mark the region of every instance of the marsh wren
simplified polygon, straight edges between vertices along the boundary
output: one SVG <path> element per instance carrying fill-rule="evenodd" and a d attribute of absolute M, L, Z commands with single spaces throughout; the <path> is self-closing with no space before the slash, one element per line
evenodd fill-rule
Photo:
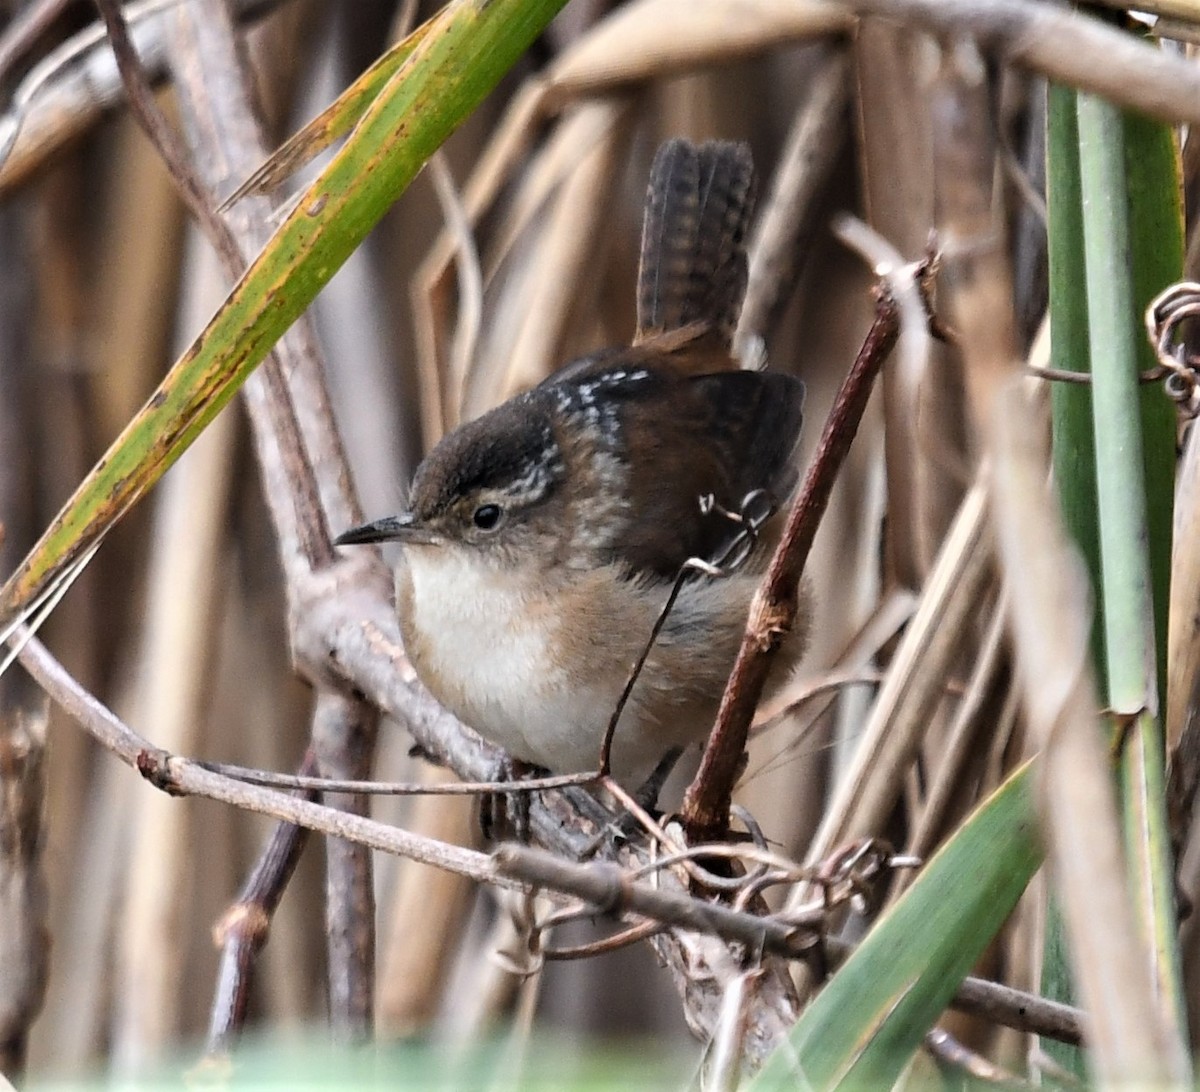
<path fill-rule="evenodd" d="M 728 515 L 758 489 L 783 502 L 796 482 L 792 459 L 802 422 L 803 383 L 788 375 L 739 369 L 730 346 L 747 284 L 745 236 L 753 201 L 753 164 L 745 144 L 672 141 L 660 148 L 652 167 L 641 246 L 636 336 L 628 347 L 603 350 L 571 363 L 536 387 L 446 435 L 417 468 L 407 511 L 345 532 L 337 544 L 399 541 L 405 555 L 397 573 L 397 607 L 407 653 L 419 677 L 446 708 L 517 759 L 561 773 L 594 769 L 611 714 L 682 567 L 692 558 L 711 558 L 740 531 Z M 747 562 L 728 576 L 689 575 L 624 708 L 613 742 L 612 771 L 620 782 L 636 789 L 669 751 L 706 737 L 741 639 L 751 598 L 778 534 L 777 519 L 756 542 Z M 796 659 L 805 639 L 804 624 L 790 635 L 778 660 Z"/>

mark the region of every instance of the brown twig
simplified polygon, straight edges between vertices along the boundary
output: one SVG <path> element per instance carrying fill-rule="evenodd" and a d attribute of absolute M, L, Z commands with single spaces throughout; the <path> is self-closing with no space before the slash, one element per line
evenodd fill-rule
<path fill-rule="evenodd" d="M 823 909 L 801 924 L 735 910 L 673 890 L 631 880 L 627 873 L 610 864 L 579 865 L 528 847 L 504 846 L 492 855 L 499 874 L 587 900 L 602 913 L 616 916 L 628 912 L 660 924 L 712 934 L 746 946 L 752 951 L 774 953 L 789 958 L 808 958 L 813 954 Z M 1082 1042 L 1084 1017 L 1078 1009 L 980 979 L 965 978 L 950 1007 L 1002 1025 L 1072 1043 Z M 853 946 L 828 938 L 823 939 L 832 963 L 844 962 Z"/>
<path fill-rule="evenodd" d="M 985 1085 L 994 1085 L 1011 1090 L 1026 1088 L 1032 1090 L 1034 1086 L 1032 1082 L 1020 1080 L 1012 1073 L 996 1065 L 952 1036 L 942 1028 L 933 1028 L 925 1035 L 924 1044 L 945 1076 L 954 1083 L 964 1083 L 967 1078 Z"/>
<path fill-rule="evenodd" d="M 969 977 L 962 982 L 950 1005 L 955 1010 L 999 1025 L 1030 1032 L 1073 1045 L 1082 1045 L 1084 1038 L 1087 1017 L 1080 1009 L 990 981 Z"/>
<path fill-rule="evenodd" d="M 686 830 L 691 841 L 708 840 L 720 834 L 727 825 L 732 792 L 755 711 L 779 641 L 795 620 L 799 582 L 836 478 L 857 430 L 875 378 L 896 341 L 900 330 L 899 309 L 885 282 L 876 289 L 876 316 L 855 362 L 836 399 L 804 483 L 762 583 L 752 602 L 746 631 L 698 772 L 685 795 L 683 813 Z"/>
<path fill-rule="evenodd" d="M 181 142 L 156 103 L 148 76 L 143 70 L 135 47 L 130 37 L 124 13 L 118 0 L 93 0 L 106 29 L 130 110 L 148 136 L 167 168 L 181 198 L 220 255 L 228 273 L 238 277 L 244 266 L 244 257 L 229 227 L 216 212 L 213 202 L 193 169 Z"/>
<path fill-rule="evenodd" d="M 375 898 L 370 855 L 359 846 L 339 839 L 328 842 L 326 849 L 326 889 L 325 910 L 329 965 L 328 972 L 329 1006 L 335 1037 L 346 1041 L 368 1040 L 373 1030 L 375 969 Z M 362 776 L 370 772 L 377 719 L 375 712 L 363 703 L 350 702 L 327 690 L 318 694 L 312 736 L 318 768 L 327 775 Z M 326 794 L 325 804 L 362 816 L 369 810 L 364 794 Z"/>
<path fill-rule="evenodd" d="M 594 783 L 601 777 L 597 772 L 525 778 L 512 781 L 495 781 L 430 783 L 426 782 L 388 782 L 332 778 L 298 774 L 284 774 L 231 764 L 200 760 L 197 764 L 215 773 L 250 784 L 281 789 L 317 791 L 327 793 L 348 793 L 378 796 L 400 795 L 454 796 L 496 793 L 530 793 Z"/>
<path fill-rule="evenodd" d="M 813 952 L 824 910 L 814 912 L 811 921 L 786 923 L 731 909 L 721 904 L 692 897 L 681 890 L 670 890 L 629 879 L 625 871 L 611 863 L 576 864 L 540 850 L 508 844 L 496 850 L 492 857 L 499 874 L 574 895 L 596 905 L 601 913 L 615 915 L 631 913 L 683 928 L 713 935 L 745 945 L 753 952 L 767 951 L 793 958 L 803 958 Z"/>
<path fill-rule="evenodd" d="M 24 672 L 15 671 L 0 678 L 0 1072 L 15 1080 L 25 1071 L 30 1032 L 42 1006 L 50 970 L 51 941 L 45 870 L 47 831 L 47 706 L 44 696 Z M 37 481 L 44 468 L 36 454 L 37 418 L 29 397 L 28 374 L 35 339 L 30 317 L 36 290 L 34 239 L 22 226 L 19 209 L 8 205 L 0 213 L 0 331 L 0 571 L 7 571 L 17 560 L 32 531 Z"/>
<path fill-rule="evenodd" d="M 505 882 L 497 873 L 486 854 L 428 839 L 389 825 L 269 789 L 248 785 L 212 772 L 186 758 L 169 755 L 132 730 L 92 694 L 82 687 L 37 639 L 31 639 L 23 646 L 19 661 L 56 704 L 100 744 L 164 792 L 179 796 L 200 796 L 291 823 L 366 847 L 439 867 L 486 883 Z"/>
<path fill-rule="evenodd" d="M 277 826 L 234 902 L 229 906 L 213 929 L 214 938 L 221 950 L 215 993 L 210 1018 L 205 1054 L 210 1058 L 228 1053 L 244 1027 L 257 956 L 267 941 L 273 915 L 294 872 L 308 839 L 308 828 L 281 821 Z M 300 766 L 300 774 L 309 774 L 317 768 L 311 748 Z M 314 802 L 317 797 L 316 791 L 306 790 L 303 798 Z"/>
<path fill-rule="evenodd" d="M 647 921 L 626 928 L 617 933 L 602 939 L 579 945 L 549 947 L 542 949 L 541 956 L 547 961 L 565 962 L 590 958 L 612 952 L 639 942 L 663 930 L 664 926 L 655 921 Z"/>

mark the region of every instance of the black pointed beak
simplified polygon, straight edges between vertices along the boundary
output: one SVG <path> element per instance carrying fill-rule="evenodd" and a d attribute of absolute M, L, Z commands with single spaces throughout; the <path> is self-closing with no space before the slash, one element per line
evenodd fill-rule
<path fill-rule="evenodd" d="M 412 513 L 405 512 L 350 529 L 335 538 L 334 545 L 344 545 L 367 544 L 388 541 L 399 541 L 406 544 L 427 545 L 435 544 L 441 541 L 439 537 L 421 525 Z"/>

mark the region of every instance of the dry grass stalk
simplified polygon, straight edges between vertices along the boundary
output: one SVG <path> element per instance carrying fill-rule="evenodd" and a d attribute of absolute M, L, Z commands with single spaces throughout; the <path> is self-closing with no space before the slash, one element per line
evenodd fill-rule
<path fill-rule="evenodd" d="M 46 767 L 46 709 L 22 708 L 11 700 L 11 694 L 5 696 L 6 708 L 0 717 L 0 932 L 0 1071 L 16 1075 L 25 1070 L 30 1030 L 44 997 L 48 972 L 49 940 L 45 917 L 45 876 L 41 858 L 44 845 L 43 820 Z"/>
<path fill-rule="evenodd" d="M 204 721 L 209 712 L 206 676 L 215 656 L 211 642 L 218 632 L 219 588 L 205 577 L 218 566 L 232 481 L 233 423 L 227 421 L 209 431 L 180 464 L 159 495 L 153 534 L 158 544 L 148 586 L 146 619 L 138 660 L 136 721 L 155 725 L 158 744 L 178 753 L 194 753 L 200 748 Z M 174 940 L 183 931 L 192 932 L 192 871 L 188 849 L 196 837 L 192 814 L 161 794 L 142 790 L 133 806 L 131 860 L 160 862 L 157 868 L 131 868 L 126 875 L 117 963 L 121 972 L 121 1001 L 114 1028 L 115 1050 L 123 1065 L 135 1068 L 168 1049 L 181 1033 L 182 951 Z M 179 597 L 180 587 L 198 589 L 194 595 Z"/>
<path fill-rule="evenodd" d="M 824 823 L 810 850 L 810 860 L 818 860 L 848 840 L 880 832 L 901 793 L 902 779 L 912 761 L 933 708 L 941 698 L 947 669 L 960 650 L 964 627 L 976 610 L 977 600 L 989 576 L 991 557 L 986 543 L 985 490 L 977 484 L 968 495 L 947 540 L 917 612 L 904 635 L 863 734 L 852 770 L 847 774 L 826 813 Z"/>
<path fill-rule="evenodd" d="M 851 358 L 863 311 L 862 273 L 830 273 L 839 260 L 824 232 L 829 206 L 862 190 L 872 225 L 906 258 L 922 253 L 935 220 L 949 251 L 992 227 L 991 101 L 963 95 L 932 39 L 911 28 L 985 32 L 1010 61 L 1095 82 L 1115 77 L 1125 98 L 1158 110 L 1194 111 L 1196 73 L 1182 59 L 1159 56 L 1135 71 L 1120 65 L 1152 56 L 1108 30 L 1041 6 L 1005 0 L 1004 11 L 1055 31 L 1036 41 L 995 35 L 981 4 L 933 5 L 912 0 L 863 0 L 846 6 L 758 0 L 738 4 L 643 0 L 585 27 L 539 76 L 513 88 L 495 125 L 464 129 L 446 151 L 463 194 L 442 193 L 448 225 L 423 260 L 406 227 L 380 233 L 388 272 L 367 281 L 404 346 L 408 327 L 393 317 L 409 286 L 427 299 L 419 368 L 400 362 L 418 398 L 394 408 L 409 452 L 630 322 L 632 287 L 620 238 L 605 255 L 601 237 L 636 221 L 643 181 L 631 167 L 661 131 L 723 123 L 752 136 L 768 178 L 745 328 L 766 335 L 773 367 L 798 366 L 809 383 L 812 422 Z M 1042 501 L 1010 476 L 1041 473 L 1015 438 L 1002 439 L 989 406 L 1013 359 L 1012 286 L 992 275 L 954 321 L 967 355 L 911 337 L 892 371 L 818 548 L 828 551 L 819 609 L 833 620 L 811 671 L 818 675 L 848 647 L 840 672 L 874 660 L 885 637 L 850 638 L 878 608 L 884 632 L 900 624 L 886 606 L 919 591 L 919 608 L 889 660 L 871 708 L 840 700 L 848 745 L 868 736 L 846 787 L 835 796 L 835 766 L 806 768 L 803 792 L 826 817 L 816 845 L 833 846 L 850 831 L 884 831 L 899 799 L 907 800 L 910 844 L 931 848 L 956 816 L 1015 762 L 1021 739 L 998 621 L 975 625 L 974 613 L 993 600 L 989 520 L 1011 537 Z M 352 684 L 381 709 L 404 718 L 434 757 L 451 754 L 463 775 L 487 777 L 495 756 L 435 707 L 407 673 L 390 614 L 387 573 L 371 558 L 334 573 L 313 572 L 322 530 L 298 522 L 274 392 L 262 382 L 249 389 L 267 501 L 279 522 L 284 576 L 276 571 L 257 493 L 238 480 L 230 529 L 206 546 L 228 607 L 241 621 L 219 630 L 225 660 L 260 663 L 242 643 L 294 640 L 299 664 L 355 663 Z M 687 1019 L 705 1036 L 721 1029 L 726 1058 L 760 1059 L 796 1016 L 796 997 L 777 963 L 750 982 L 725 941 L 683 931 L 654 938 L 676 980 Z M 110 781 L 102 815 L 68 795 L 72 825 L 89 836 L 63 854 L 108 869 L 106 894 L 89 921 L 65 922 L 60 950 L 86 992 L 86 1012 L 58 1017 L 45 1038 L 80 1059 L 108 1021 L 101 938 L 119 915 L 110 900 L 125 845 L 117 805 L 130 776 L 81 753 L 72 758 L 74 783 Z M 467 881 L 454 877 L 414 915 L 423 884 L 404 868 L 383 967 L 430 980 L 429 988 L 380 998 L 381 1019 L 439 1028 L 436 1000 L 454 957 L 477 967 L 484 948 L 448 909 L 467 901 Z M 341 530 L 357 517 L 310 334 L 299 331 L 285 346 L 289 387 L 312 472 L 315 521 Z M 253 793 L 180 761 L 170 766 L 181 785 L 363 839 L 488 880 L 497 876 L 487 858 L 282 796 Z M 47 153 L 92 124 L 103 104 L 81 100 L 74 68 L 32 103 L 16 149 L 0 170 L 0 195 L 21 179 L 38 188 Z M 1105 881 L 1108 813 L 1093 815 L 1069 787 L 1046 791 L 1058 877 L 1075 895 Z M 369 915 L 361 857 L 348 857 L 334 924 L 346 936 L 337 1006 L 345 1027 L 362 1031 L 369 1016 L 370 941 L 348 934 Z M 121 387 L 144 393 L 149 362 L 165 358 L 166 321 L 146 322 L 145 287 L 113 289 L 133 317 L 126 321 L 77 273 L 61 297 L 114 311 L 111 327 L 133 333 L 104 357 L 125 364 Z M 1072 760 L 1104 772 L 1082 734 L 1092 706 L 1081 690 L 1051 709 L 1027 710 L 1028 727 L 1050 741 L 1050 786 Z M 175 47 L 189 125 L 211 108 L 204 141 L 238 129 L 229 86 L 199 74 L 200 27 Z M 100 617 L 111 598 L 135 599 L 147 567 L 171 558 L 154 539 L 144 552 L 114 538 L 110 598 L 87 592 Z M 580 849 L 589 832 L 574 805 L 557 796 L 534 804 L 534 831 L 563 853 Z M 815 821 L 788 802 L 756 795 L 753 781 L 746 798 L 770 837 L 803 848 Z M 444 842 L 467 840 L 458 801 L 407 819 Z M 841 52 L 781 53 L 799 43 L 840 39 L 854 23 L 850 11 L 870 16 L 857 25 L 851 87 Z M 261 982 L 266 1011 L 281 1012 L 301 986 L 265 963 Z M 987 507 L 972 459 L 990 450 L 1009 508 Z M 366 707 L 325 694 L 320 721 L 353 733 Z M 1106 1073 L 1129 1072 L 1160 1040 L 1144 1020 L 1128 1056 L 1105 1056 Z M 247 250 L 261 244 L 268 206 L 246 203 L 234 228 Z M 159 296 L 170 297 L 169 247 L 138 248 Z M 170 238 L 162 189 L 137 191 L 130 204 L 156 210 L 147 234 Z M 392 457 L 367 449 L 361 474 L 402 488 Z M 179 986 L 163 979 L 157 995 L 183 1028 L 196 1029 Z M 283 615 L 282 587 L 307 626 L 289 632 L 279 617 L 264 638 L 263 601 Z M 240 134 L 231 146 L 231 176 L 249 173 L 259 152 Z M 857 160 L 851 165 L 839 126 L 850 95 L 857 120 Z M 313 922 L 328 904 L 318 891 L 289 891 L 288 897 Z M 111 240 L 137 232 L 118 226 L 95 243 L 110 262 L 132 269 Z M 223 875 L 200 846 L 177 875 Z M 876 561 L 884 473 L 887 477 L 886 553 L 882 579 Z M 1023 595 L 1005 608 L 1028 621 L 1051 602 Z M 113 623 L 110 644 L 135 645 L 128 609 Z M 956 126 L 936 126 L 937 110 L 962 107 L 968 142 Z M 1121 938 L 1101 932 L 1086 943 L 1089 963 Z M 225 739 L 207 731 L 194 750 L 235 746 L 236 724 Z M 745 1008 L 722 1013 L 722 990 L 744 989 Z M 345 771 L 366 772 L 365 748 L 353 746 Z M 755 106 L 745 121 L 726 119 L 741 95 Z M 112 694 L 118 672 L 107 662 L 96 686 Z M 511 978 L 497 994 L 496 1011 L 512 1011 Z M 811 62 L 815 72 L 805 98 L 795 76 Z M 285 689 L 280 663 L 260 686 Z M 69 486 L 81 468 L 68 462 L 55 473 Z M 113 406 L 95 430 L 109 432 L 122 411 Z M 1104 978 L 1088 981 L 1089 997 L 1108 997 Z M 783 787 L 795 797 L 801 774 L 788 768 Z M 111 189 L 132 194 L 133 181 L 113 175 Z M 354 384 L 354 371 L 333 369 L 334 383 Z M 82 160 L 68 156 L 63 168 L 84 178 Z M 402 942 L 428 958 L 412 969 Z M 1004 551 L 1008 572 L 1031 558 Z M 1082 606 L 1069 597 L 1051 623 Z M 1064 679 L 1083 688 L 1077 659 Z M 197 623 L 195 640 L 209 640 L 215 628 Z M 131 759 L 144 742 L 118 740 Z M 1024 635 L 1021 656 L 1042 655 Z M 67 102 L 54 120 L 41 107 Z M 960 773 L 977 747 L 968 784 Z M 298 754 L 302 731 L 285 741 Z"/>

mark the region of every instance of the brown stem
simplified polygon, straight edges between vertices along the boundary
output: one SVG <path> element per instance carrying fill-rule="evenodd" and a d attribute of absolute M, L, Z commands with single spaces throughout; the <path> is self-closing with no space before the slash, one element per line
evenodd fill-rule
<path fill-rule="evenodd" d="M 235 277 L 244 270 L 244 258 L 236 240 L 224 220 L 216 213 L 214 204 L 191 164 L 182 144 L 155 101 L 151 85 L 132 42 L 119 0 L 93 0 L 105 26 L 130 109 L 149 138 L 166 166 L 181 198 L 218 252 L 228 273 Z"/>
<path fill-rule="evenodd" d="M 277 825 L 237 897 L 214 927 L 214 936 L 221 949 L 215 994 L 211 1011 L 206 1053 L 210 1057 L 229 1053 L 244 1026 L 257 956 L 268 939 L 272 917 L 293 874 L 308 839 L 309 829 L 282 821 Z M 312 775 L 317 769 L 314 753 L 310 747 L 297 772 L 302 776 Z M 303 799 L 314 801 L 318 795 L 313 789 L 302 792 Z"/>
<path fill-rule="evenodd" d="M 45 997 L 51 952 L 44 858 L 47 818 L 46 698 L 24 672 L 14 671 L 0 679 L 0 1073 L 15 1081 L 25 1070 L 29 1034 Z M 0 216 L 0 336 L 0 571 L 9 571 L 30 539 L 39 474 L 45 472 L 36 455 L 36 416 L 32 411 L 28 363 L 34 352 L 30 315 L 34 299 L 32 233 L 23 230 L 19 210 L 4 206 Z"/>
<path fill-rule="evenodd" d="M 1021 1081 L 1013 1074 L 987 1059 L 941 1028 L 935 1027 L 925 1034 L 924 1046 L 932 1057 L 941 1073 L 953 1083 L 977 1083 L 1008 1089 L 1023 1087 L 1034 1088 L 1032 1082 L 1026 1083 Z"/>
<path fill-rule="evenodd" d="M 753 950 L 766 950 L 792 958 L 801 958 L 812 953 L 817 945 L 823 911 L 802 924 L 769 919 L 692 896 L 679 889 L 670 890 L 648 882 L 631 881 L 622 869 L 611 863 L 578 864 L 532 848 L 506 844 L 492 855 L 499 873 L 538 886 L 573 894 L 596 905 L 602 913 L 617 915 L 628 912 L 687 929 L 710 934 L 747 945 Z"/>
<path fill-rule="evenodd" d="M 358 1041 L 371 1037 L 374 1016 L 375 910 L 371 853 L 365 846 L 335 838 L 326 845 L 326 927 L 329 963 L 329 1009 L 335 1035 L 341 1040 Z M 326 691 L 318 696 L 313 735 L 318 770 L 326 776 L 366 777 L 370 772 L 374 751 L 376 716 L 365 704 L 352 702 Z M 324 794 L 325 804 L 362 816 L 368 813 L 367 797 L 362 794 Z"/>
<path fill-rule="evenodd" d="M 406 782 L 387 782 L 369 779 L 353 779 L 278 773 L 246 766 L 208 761 L 196 763 L 213 772 L 253 785 L 292 790 L 311 790 L 327 793 L 362 794 L 372 796 L 477 796 L 492 793 L 528 794 L 553 789 L 590 784 L 601 780 L 600 775 L 594 772 L 522 778 L 518 781 L 491 781 L 469 782 L 457 780 L 440 783 L 422 781 Z"/>
<path fill-rule="evenodd" d="M 754 597 L 744 637 L 697 774 L 684 796 L 683 817 L 690 841 L 711 840 L 727 828 L 733 786 L 739 771 L 750 726 L 778 644 L 795 621 L 799 582 L 832 489 L 864 413 L 875 378 L 894 345 L 900 330 L 899 308 L 885 282 L 876 287 L 876 315 L 856 359 L 839 392 L 826 424 L 802 489 L 762 583 Z"/>
<path fill-rule="evenodd" d="M 819 914 L 805 922 L 760 916 L 693 897 L 680 889 L 671 890 L 664 883 L 633 881 L 613 864 L 577 864 L 528 847 L 504 846 L 492 855 L 499 874 L 588 900 L 606 914 L 628 913 L 648 918 L 662 925 L 714 934 L 726 940 L 790 958 L 806 958 L 814 952 L 814 939 L 820 934 Z M 1084 1017 L 1079 1009 L 978 978 L 965 978 L 951 1003 L 952 1008 L 1006 1026 L 1076 1044 L 1082 1042 Z M 822 942 L 833 964 L 841 964 L 853 949 L 849 944 L 825 936 Z"/>

